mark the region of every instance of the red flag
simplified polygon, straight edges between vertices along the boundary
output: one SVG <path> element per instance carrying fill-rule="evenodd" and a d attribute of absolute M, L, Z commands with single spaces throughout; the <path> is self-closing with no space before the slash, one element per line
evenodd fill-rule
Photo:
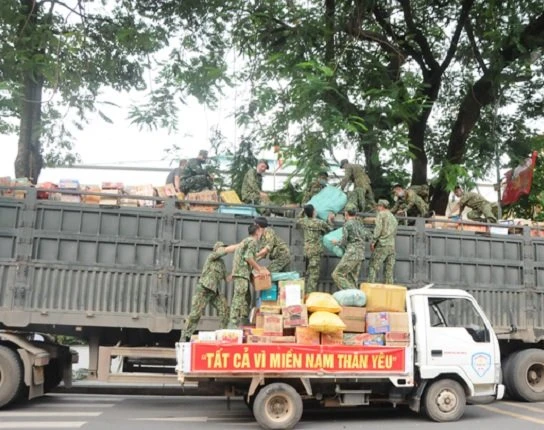
<path fill-rule="evenodd" d="M 529 195 L 531 188 L 534 168 L 535 166 L 538 153 L 537 151 L 533 151 L 532 156 L 528 158 L 521 164 L 514 169 L 511 170 L 505 174 L 506 184 L 501 201 L 502 205 L 509 205 L 515 203 L 520 199 L 522 195 Z"/>

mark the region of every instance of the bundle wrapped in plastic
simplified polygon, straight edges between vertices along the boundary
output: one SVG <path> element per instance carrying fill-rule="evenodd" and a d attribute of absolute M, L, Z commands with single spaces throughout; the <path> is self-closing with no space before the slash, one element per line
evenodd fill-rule
<path fill-rule="evenodd" d="M 327 220 L 330 212 L 336 213 L 341 212 L 347 202 L 347 196 L 340 188 L 328 185 L 324 187 L 321 191 L 312 197 L 308 203 L 309 204 L 313 205 L 317 213 L 317 217 L 323 220 Z"/>
<path fill-rule="evenodd" d="M 366 294 L 362 291 L 358 289 L 347 289 L 338 291 L 333 294 L 333 298 L 342 306 L 352 307 L 364 307 L 366 303 Z"/>
<path fill-rule="evenodd" d="M 343 233 L 343 229 L 339 228 L 330 232 L 323 237 L 323 243 L 326 249 L 328 250 L 338 257 L 342 257 L 344 254 L 344 249 L 337 245 L 332 242 L 337 240 L 338 242 L 342 240 Z"/>

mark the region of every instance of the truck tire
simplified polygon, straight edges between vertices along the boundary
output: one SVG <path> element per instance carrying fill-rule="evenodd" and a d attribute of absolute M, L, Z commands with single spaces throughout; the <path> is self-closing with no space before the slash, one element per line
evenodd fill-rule
<path fill-rule="evenodd" d="M 18 400 L 25 386 L 24 381 L 24 371 L 22 363 L 16 352 L 5 346 L 0 345 L 0 408 Z"/>
<path fill-rule="evenodd" d="M 511 388 L 512 384 L 512 363 L 514 358 L 519 352 L 514 352 L 506 357 L 501 363 L 502 373 L 502 382 L 505 386 L 506 395 L 511 399 L 515 398 Z"/>
<path fill-rule="evenodd" d="M 256 420 L 262 428 L 269 430 L 278 429 L 291 429 L 299 422 L 302 415 L 303 405 L 301 397 L 293 387 L 284 383 L 272 383 L 262 388 L 255 397 L 253 408 L 253 413 Z"/>
<path fill-rule="evenodd" d="M 46 393 L 50 392 L 60 384 L 63 378 L 63 368 L 58 358 L 55 358 L 50 360 L 49 364 L 44 368 L 44 392 Z"/>
<path fill-rule="evenodd" d="M 444 379 L 433 382 L 427 389 L 424 400 L 424 409 L 427 416 L 432 420 L 438 422 L 447 422 L 456 421 L 460 419 L 464 413 L 466 402 L 466 395 L 464 389 L 457 381 L 449 379 Z"/>
<path fill-rule="evenodd" d="M 544 351 L 537 349 L 528 349 L 519 352 L 511 359 L 509 365 L 509 375 L 510 389 L 514 397 L 519 400 L 530 402 L 539 402 L 544 401 Z"/>

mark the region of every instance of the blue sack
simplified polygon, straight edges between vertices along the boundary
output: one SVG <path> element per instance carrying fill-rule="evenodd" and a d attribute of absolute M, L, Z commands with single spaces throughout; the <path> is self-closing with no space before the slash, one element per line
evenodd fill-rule
<path fill-rule="evenodd" d="M 278 297 L 278 284 L 276 283 L 272 283 L 272 287 L 266 290 L 262 290 L 260 293 L 260 297 L 261 301 L 276 301 Z"/>
<path fill-rule="evenodd" d="M 343 229 L 339 228 L 323 236 L 323 244 L 327 250 L 328 250 L 338 257 L 342 257 L 344 254 L 344 249 L 339 246 L 332 243 L 332 240 L 340 241 L 342 240 L 343 232 L 342 234 Z"/>
<path fill-rule="evenodd" d="M 323 220 L 327 220 L 330 212 L 337 213 L 342 211 L 347 202 L 347 195 L 338 187 L 328 185 L 310 199 L 308 203 L 313 205 L 317 213 L 317 217 Z"/>
<path fill-rule="evenodd" d="M 218 208 L 217 212 L 223 214 L 230 214 L 244 216 L 254 218 L 260 215 L 254 207 L 240 206 L 226 206 L 222 205 Z"/>
<path fill-rule="evenodd" d="M 283 281 L 296 280 L 300 279 L 300 276 L 298 272 L 274 272 L 272 273 L 271 274 L 271 278 L 272 282 Z"/>
<path fill-rule="evenodd" d="M 333 293 L 333 298 L 342 306 L 364 307 L 366 304 L 366 296 L 364 292 L 358 289 L 350 289 L 340 290 Z"/>

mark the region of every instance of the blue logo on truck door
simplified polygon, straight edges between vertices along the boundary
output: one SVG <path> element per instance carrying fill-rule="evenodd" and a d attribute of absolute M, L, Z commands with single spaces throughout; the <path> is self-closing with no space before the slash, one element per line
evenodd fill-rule
<path fill-rule="evenodd" d="M 483 352 L 478 352 L 480 353 L 475 353 L 472 357 L 472 367 L 475 371 L 479 377 L 483 377 L 491 367 L 491 355 Z"/>

